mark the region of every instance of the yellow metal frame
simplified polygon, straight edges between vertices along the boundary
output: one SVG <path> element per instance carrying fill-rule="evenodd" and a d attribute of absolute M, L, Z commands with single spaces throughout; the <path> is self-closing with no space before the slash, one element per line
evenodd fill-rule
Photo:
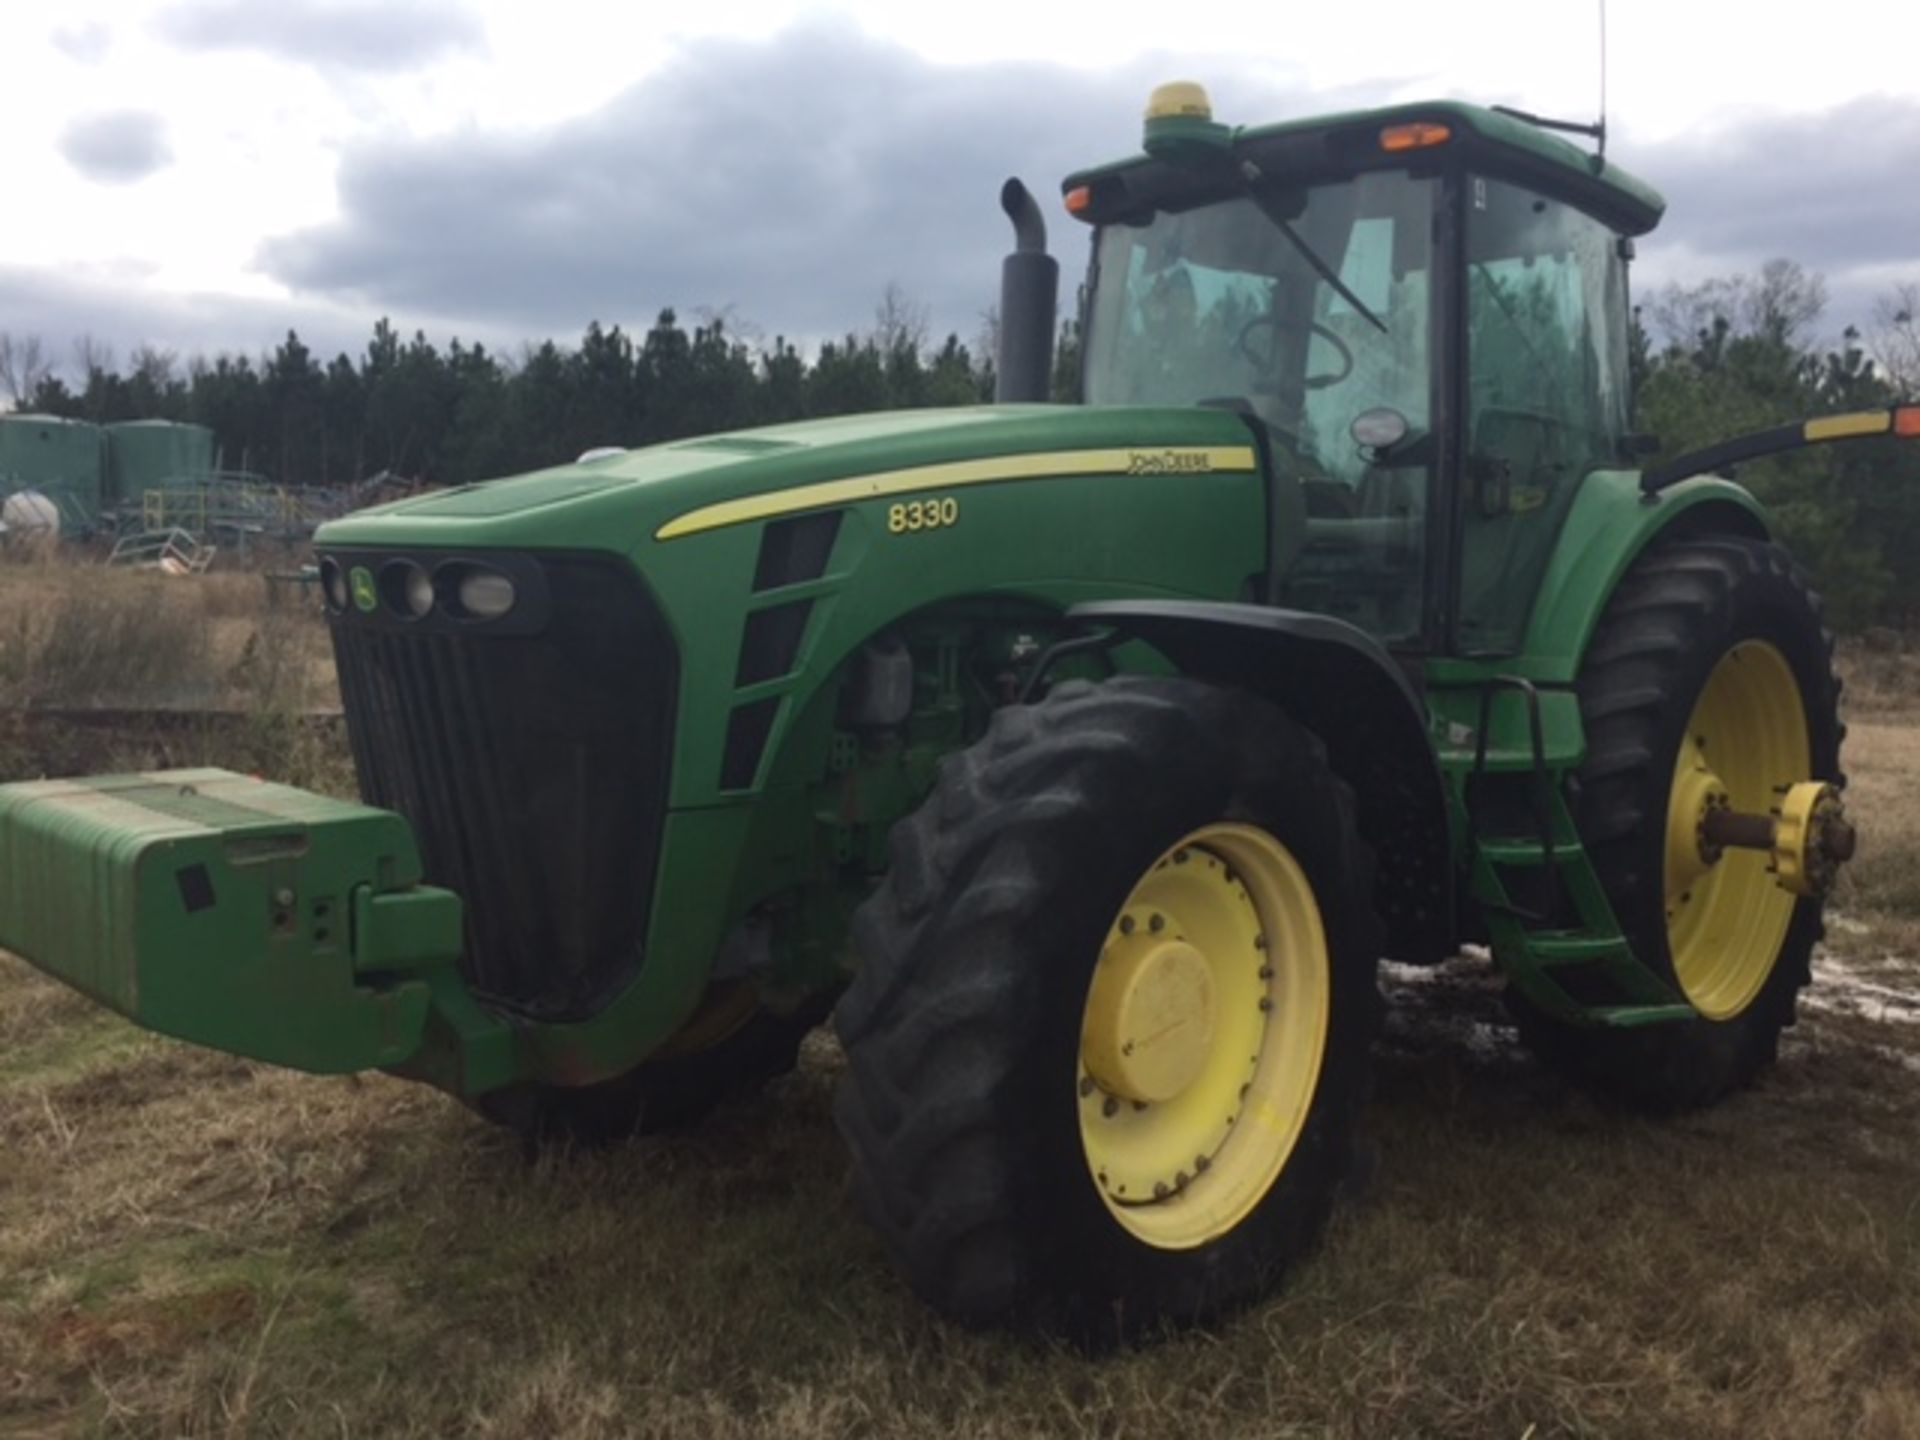
<path fill-rule="evenodd" d="M 1703 854 L 1699 826 L 1706 807 L 1719 804 L 1745 814 L 1777 814 L 1791 788 L 1811 778 L 1811 750 L 1803 696 L 1785 656 L 1771 643 L 1755 640 L 1734 644 L 1714 667 L 1693 708 L 1673 774 L 1666 831 L 1665 902 L 1669 949 L 1675 974 L 1687 999 L 1707 1019 L 1726 1022 L 1745 1012 L 1766 984 L 1784 943 L 1796 901 L 1771 870 L 1767 852 L 1730 848 L 1711 860 Z"/>
<path fill-rule="evenodd" d="M 1224 821 L 1192 832 L 1166 851 L 1137 882 L 1110 928 L 1084 1005 L 1078 1086 L 1081 1139 L 1089 1169 L 1110 1212 L 1133 1236 L 1161 1250 L 1192 1249 L 1229 1233 L 1253 1211 L 1280 1177 L 1304 1129 L 1322 1069 L 1331 1004 L 1330 955 L 1312 884 L 1289 850 L 1265 830 Z"/>

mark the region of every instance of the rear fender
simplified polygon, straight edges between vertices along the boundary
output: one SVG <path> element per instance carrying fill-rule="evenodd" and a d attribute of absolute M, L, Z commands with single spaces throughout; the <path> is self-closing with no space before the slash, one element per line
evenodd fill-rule
<path fill-rule="evenodd" d="M 1069 619 L 1147 642 L 1185 675 L 1252 691 L 1276 703 L 1322 739 L 1333 767 L 1355 790 L 1360 830 L 1376 853 L 1375 904 L 1388 928 L 1388 954 L 1413 962 L 1435 961 L 1453 952 L 1455 938 L 1448 796 L 1428 737 L 1425 707 L 1405 674 L 1379 642 L 1345 621 L 1291 610 L 1232 603 L 1125 601 L 1080 605 L 1069 611 Z"/>
<path fill-rule="evenodd" d="M 1573 684 L 1600 615 L 1629 567 L 1649 547 L 1667 539 L 1718 534 L 1770 538 L 1764 513 L 1749 493 L 1729 481 L 1706 477 L 1687 480 L 1648 496 L 1642 492 L 1638 476 L 1629 472 L 1595 472 L 1581 486 L 1554 549 L 1532 607 L 1526 638 L 1517 654 L 1492 658 L 1437 658 L 1428 664 L 1428 679 L 1435 687 L 1483 684 L 1490 666 L 1545 686 Z"/>

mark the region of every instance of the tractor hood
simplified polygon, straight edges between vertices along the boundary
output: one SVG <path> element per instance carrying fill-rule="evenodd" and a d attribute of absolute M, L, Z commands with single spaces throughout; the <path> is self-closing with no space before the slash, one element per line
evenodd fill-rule
<path fill-rule="evenodd" d="M 686 517 L 740 501 L 834 482 L 960 462 L 1061 452 L 1114 451 L 1112 469 L 1151 467 L 1167 448 L 1246 446 L 1250 440 L 1244 421 L 1221 410 L 1013 405 L 890 412 L 817 420 L 682 440 L 372 507 L 322 527 L 315 540 L 324 546 L 415 545 L 518 548 L 559 546 L 634 552 Z"/>

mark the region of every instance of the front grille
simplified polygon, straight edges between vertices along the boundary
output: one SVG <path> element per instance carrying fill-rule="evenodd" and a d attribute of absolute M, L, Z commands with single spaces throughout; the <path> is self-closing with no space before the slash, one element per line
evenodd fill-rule
<path fill-rule="evenodd" d="M 419 839 L 427 880 L 461 894 L 468 933 L 462 973 L 477 993 L 508 1008 L 542 1019 L 575 1019 L 591 1014 L 634 977 L 641 962 L 667 796 L 678 658 L 660 610 L 629 568 L 611 559 L 542 556 L 547 608 L 537 634 L 438 618 L 403 626 L 348 612 L 333 619 L 332 631 L 353 754 L 364 799 L 407 817 Z M 412 555 L 430 566 L 439 556 Z"/>

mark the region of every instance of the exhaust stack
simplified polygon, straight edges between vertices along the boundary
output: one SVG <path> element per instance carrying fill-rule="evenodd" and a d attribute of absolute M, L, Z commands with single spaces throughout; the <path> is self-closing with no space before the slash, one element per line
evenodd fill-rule
<path fill-rule="evenodd" d="M 1001 191 L 1001 206 L 1015 227 L 1015 249 L 1003 260 L 999 312 L 999 352 L 996 358 L 996 402 L 1044 402 L 1050 398 L 1053 344 L 1059 265 L 1046 251 L 1045 225 L 1038 204 L 1018 177 L 1007 179 Z"/>

